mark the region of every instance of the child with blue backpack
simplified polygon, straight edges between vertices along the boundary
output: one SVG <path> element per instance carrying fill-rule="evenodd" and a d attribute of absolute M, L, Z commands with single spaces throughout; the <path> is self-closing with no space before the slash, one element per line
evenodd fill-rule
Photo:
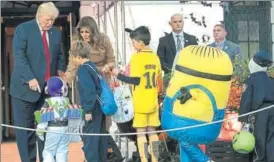
<path fill-rule="evenodd" d="M 96 134 L 105 132 L 103 123 L 104 115 L 101 109 L 100 101 L 97 99 L 100 95 L 102 91 L 100 84 L 100 78 L 98 78 L 99 72 L 94 64 L 89 60 L 91 51 L 89 44 L 83 41 L 77 41 L 72 44 L 70 51 L 73 60 L 79 67 L 77 71 L 76 80 L 78 88 L 80 99 L 80 103 L 83 110 L 84 125 L 83 129 L 83 133 Z M 107 136 L 83 136 L 83 149 L 87 162 L 107 162 Z"/>

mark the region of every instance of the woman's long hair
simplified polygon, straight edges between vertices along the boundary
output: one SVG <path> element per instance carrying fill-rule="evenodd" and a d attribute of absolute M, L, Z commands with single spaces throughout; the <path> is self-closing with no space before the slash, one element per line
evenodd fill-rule
<path fill-rule="evenodd" d="M 90 43 L 92 47 L 96 49 L 101 50 L 105 47 L 103 47 L 102 32 L 101 34 L 97 26 L 96 22 L 93 18 L 89 16 L 86 16 L 81 18 L 77 26 L 77 34 L 78 40 L 83 40 L 80 33 L 80 29 L 84 27 L 87 28 L 90 34 L 90 40 L 89 45 Z"/>

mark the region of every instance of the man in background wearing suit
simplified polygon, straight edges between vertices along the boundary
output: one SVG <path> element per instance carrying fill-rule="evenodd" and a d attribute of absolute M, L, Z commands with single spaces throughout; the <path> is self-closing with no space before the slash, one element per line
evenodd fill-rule
<path fill-rule="evenodd" d="M 241 53 L 240 46 L 232 42 L 225 39 L 226 38 L 227 32 L 224 25 L 222 24 L 217 24 L 214 26 L 213 33 L 213 34 L 215 42 L 214 42 L 208 45 L 222 50 L 228 54 L 234 66 L 234 73 L 240 74 L 242 70 L 241 66 L 237 64 L 242 63 L 242 57 Z M 236 63 L 236 58 L 238 62 Z"/>
<path fill-rule="evenodd" d="M 59 11 L 52 2 L 40 4 L 37 11 L 36 19 L 20 24 L 16 29 L 13 41 L 13 45 L 14 69 L 11 76 L 10 95 L 12 96 L 13 116 L 15 126 L 30 128 L 35 128 L 35 122 L 34 111 L 42 106 L 45 98 L 44 89 L 46 82 L 51 76 L 62 75 L 65 70 L 63 52 L 61 49 L 61 35 L 57 28 L 52 27 L 55 20 L 59 16 Z M 36 162 L 36 136 L 34 132 L 16 129 L 15 132 L 17 145 L 22 162 Z"/>
<path fill-rule="evenodd" d="M 176 63 L 176 57 L 179 51 L 180 51 L 185 47 L 189 45 L 198 45 L 197 40 L 195 36 L 183 32 L 184 21 L 183 20 L 183 15 L 178 13 L 173 15 L 172 15 L 169 23 L 173 31 L 169 34 L 167 34 L 159 39 L 159 43 L 157 51 L 161 64 L 162 69 L 165 73 L 164 78 L 164 89 L 166 89 L 169 83 L 171 72 L 173 67 Z M 178 146 L 178 142 L 170 138 L 167 139 L 168 150 L 175 153 Z"/>
<path fill-rule="evenodd" d="M 169 23 L 172 28 L 172 32 L 169 34 L 159 39 L 159 43 L 157 51 L 157 53 L 159 57 L 161 62 L 162 70 L 166 73 L 170 73 L 172 68 L 175 57 L 178 52 L 185 47 L 189 45 L 198 45 L 197 40 L 195 36 L 183 32 L 184 21 L 183 20 L 183 15 L 178 13 L 173 15 L 172 15 Z"/>

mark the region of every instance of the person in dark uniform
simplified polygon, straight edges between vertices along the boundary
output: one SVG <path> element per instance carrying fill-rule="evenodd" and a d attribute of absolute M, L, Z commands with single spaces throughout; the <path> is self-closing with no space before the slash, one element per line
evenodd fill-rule
<path fill-rule="evenodd" d="M 96 133 L 96 134 L 105 132 L 104 122 L 104 116 L 101 110 L 100 104 L 97 99 L 97 95 L 100 95 L 101 92 L 100 81 L 98 76 L 99 72 L 96 67 L 89 59 L 91 51 L 89 44 L 83 41 L 75 41 L 72 45 L 70 53 L 73 60 L 79 67 L 76 74 L 76 78 L 80 99 L 81 106 L 83 110 L 83 116 L 85 123 L 83 129 L 83 133 Z M 85 157 L 88 162 L 107 162 L 107 146 L 108 138 L 105 136 L 83 136 L 83 149 Z"/>
<path fill-rule="evenodd" d="M 241 99 L 240 108 L 240 115 L 269 106 L 274 104 L 274 79 L 269 77 L 266 72 L 268 68 L 272 65 L 272 56 L 268 53 L 264 51 L 260 51 L 254 55 L 254 56 L 250 61 L 248 66 L 251 73 L 244 86 L 244 91 Z M 253 115 L 255 117 L 254 124 L 254 134 L 256 141 L 255 149 L 254 152 L 256 155 L 254 162 L 274 162 L 274 108 L 272 108 L 267 110 L 259 112 Z M 239 118 L 239 122 L 240 121 L 246 124 L 250 122 L 250 117 L 245 117 Z"/>

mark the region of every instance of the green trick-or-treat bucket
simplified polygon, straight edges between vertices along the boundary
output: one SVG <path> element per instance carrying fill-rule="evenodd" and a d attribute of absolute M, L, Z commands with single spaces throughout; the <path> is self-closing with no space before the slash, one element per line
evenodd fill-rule
<path fill-rule="evenodd" d="M 239 153 L 243 154 L 247 154 L 251 152 L 255 147 L 255 138 L 253 134 L 247 131 L 241 131 L 233 137 L 232 145 L 234 150 Z"/>
<path fill-rule="evenodd" d="M 36 122 L 39 123 L 40 123 L 41 116 L 41 112 L 39 110 L 34 112 Z"/>

